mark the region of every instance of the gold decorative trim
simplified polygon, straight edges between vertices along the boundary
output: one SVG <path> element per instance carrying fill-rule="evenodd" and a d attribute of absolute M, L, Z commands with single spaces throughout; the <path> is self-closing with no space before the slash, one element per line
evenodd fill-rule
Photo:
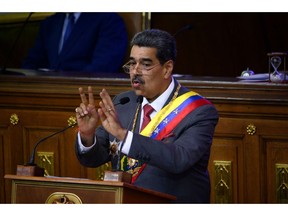
<path fill-rule="evenodd" d="M 14 115 L 13 113 L 10 117 L 10 123 L 13 125 L 17 125 L 19 121 L 19 119 L 18 115 L 14 113 Z"/>
<path fill-rule="evenodd" d="M 81 200 L 76 194 L 63 192 L 54 192 L 48 197 L 45 203 L 48 204 L 82 204 L 82 202 Z"/>
<path fill-rule="evenodd" d="M 71 126 L 76 124 L 77 122 L 76 117 L 74 116 L 70 116 L 68 120 L 67 119 L 68 126 Z"/>
<path fill-rule="evenodd" d="M 38 166 L 44 168 L 44 174 L 45 176 L 54 175 L 54 152 L 37 152 L 37 162 Z"/>
<path fill-rule="evenodd" d="M 246 132 L 250 135 L 254 135 L 256 132 L 256 126 L 253 124 L 249 124 L 246 128 Z"/>
<path fill-rule="evenodd" d="M 277 203 L 288 203 L 288 164 L 275 164 L 276 176 L 276 189 Z"/>
<path fill-rule="evenodd" d="M 232 168 L 231 161 L 214 161 L 214 169 L 215 177 L 214 182 L 215 182 L 214 186 L 215 196 L 215 202 L 218 203 L 232 203 L 232 171 L 231 173 Z"/>

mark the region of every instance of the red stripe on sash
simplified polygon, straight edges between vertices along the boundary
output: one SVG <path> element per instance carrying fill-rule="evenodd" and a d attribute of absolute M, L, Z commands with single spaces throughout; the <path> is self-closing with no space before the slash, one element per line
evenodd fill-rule
<path fill-rule="evenodd" d="M 167 134 L 171 133 L 171 132 L 178 124 L 180 122 L 191 112 L 195 110 L 197 108 L 201 106 L 206 104 L 210 104 L 210 102 L 203 98 L 201 99 L 200 99 L 191 103 L 182 110 L 180 114 L 179 112 L 180 115 L 176 115 L 178 116 L 171 120 L 173 121 L 168 123 L 164 129 L 159 133 L 155 139 L 158 140 L 162 140 Z"/>

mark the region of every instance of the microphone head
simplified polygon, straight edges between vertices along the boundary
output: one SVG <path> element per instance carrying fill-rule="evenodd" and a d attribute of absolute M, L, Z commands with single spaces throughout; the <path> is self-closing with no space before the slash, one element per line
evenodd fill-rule
<path fill-rule="evenodd" d="M 119 104 L 123 105 L 129 102 L 130 100 L 130 98 L 128 97 L 123 97 L 125 98 L 121 98 L 119 101 Z"/>

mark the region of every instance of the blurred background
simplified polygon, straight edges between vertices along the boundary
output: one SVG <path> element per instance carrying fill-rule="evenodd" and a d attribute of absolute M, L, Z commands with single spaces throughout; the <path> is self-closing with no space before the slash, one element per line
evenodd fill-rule
<path fill-rule="evenodd" d="M 245 12 L 241 13 L 221 12 L 215 12 L 199 13 L 193 12 L 185 13 L 177 12 L 127 13 L 119 13 L 123 18 L 128 28 L 129 40 L 137 32 L 147 28 L 157 28 L 165 30 L 176 36 L 178 51 L 175 73 L 197 76 L 211 76 L 232 77 L 239 76 L 243 70 L 248 68 L 256 73 L 268 73 L 268 58 L 267 53 L 274 52 L 287 52 L 288 48 L 288 13 L 259 12 L 255 13 Z M 0 16 L 0 66 L 4 65 L 9 68 L 20 68 L 21 62 L 31 46 L 32 46 L 38 31 L 40 21 L 52 13 L 33 13 L 25 27 L 16 45 L 12 48 L 17 37 L 29 13 L 2 13 Z M 127 57 L 129 54 L 127 50 Z"/>

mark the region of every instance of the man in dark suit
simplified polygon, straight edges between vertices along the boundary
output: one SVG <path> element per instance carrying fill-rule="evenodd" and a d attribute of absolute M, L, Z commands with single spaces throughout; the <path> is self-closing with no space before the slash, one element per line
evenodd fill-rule
<path fill-rule="evenodd" d="M 82 102 L 75 110 L 79 129 L 76 141 L 76 154 L 81 164 L 90 167 L 96 167 L 107 162 L 119 153 L 114 147 L 119 144 L 118 150 L 124 155 L 121 159 L 120 168 L 132 174 L 132 183 L 138 186 L 173 195 L 177 198 L 176 203 L 210 203 L 210 181 L 207 167 L 215 128 L 218 121 L 218 112 L 210 102 L 198 94 L 180 85 L 172 75 L 174 64 L 176 60 L 176 47 L 174 38 L 168 33 L 160 30 L 153 29 L 141 32 L 135 35 L 131 43 L 130 61 L 122 67 L 130 76 L 131 84 L 134 91 L 125 92 L 118 95 L 112 101 L 107 91 L 103 89 L 100 94 L 101 99 L 98 110 L 94 101 L 92 88 L 88 86 L 88 98 L 82 88 L 78 88 Z M 140 126 L 149 116 L 151 120 L 145 128 L 140 131 Z M 126 96 L 131 100 L 127 103 L 120 104 Z M 102 125 L 96 129 L 97 122 L 100 118 Z M 150 113 L 146 113 L 147 104 L 151 106 Z M 147 116 L 142 120 L 142 115 Z"/>
<path fill-rule="evenodd" d="M 58 71 L 67 71 L 106 72 L 120 72 L 127 50 L 128 38 L 125 24 L 122 18 L 116 13 L 56 13 L 46 19 L 41 24 L 39 32 L 34 46 L 30 51 L 28 55 L 24 60 L 22 68 L 29 69 L 40 69 Z M 67 29 L 70 29 L 69 22 L 69 16 L 73 18 L 71 32 L 65 41 L 64 36 Z"/>

